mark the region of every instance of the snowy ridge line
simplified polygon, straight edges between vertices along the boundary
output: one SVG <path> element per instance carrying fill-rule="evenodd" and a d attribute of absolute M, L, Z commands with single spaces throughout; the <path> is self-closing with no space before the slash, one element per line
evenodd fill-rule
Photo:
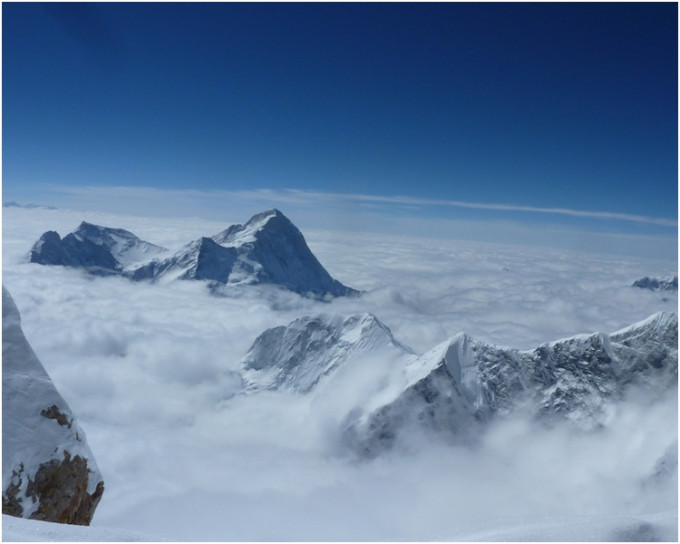
<path fill-rule="evenodd" d="M 672 385 L 677 374 L 677 313 L 661 312 L 612 334 L 599 333 L 583 334 L 543 344 L 532 350 L 520 350 L 488 344 L 461 332 L 419 356 L 397 341 L 386 326 L 370 313 L 341 316 L 324 314 L 296 319 L 287 325 L 265 330 L 255 341 L 241 363 L 244 392 L 251 393 L 266 390 L 282 390 L 331 398 L 348 384 L 362 384 L 365 395 L 353 394 L 339 401 L 346 416 L 343 424 L 347 440 L 371 455 L 392 446 L 402 429 L 414 427 L 442 433 L 455 441 L 468 440 L 479 426 L 499 415 L 507 415 L 529 402 L 535 418 L 565 419 L 582 429 L 595 428 L 606 420 L 610 404 L 622 399 L 628 386 L 634 384 L 661 390 Z"/>
<path fill-rule="evenodd" d="M 461 333 L 407 364 L 411 369 L 401 391 L 395 391 L 379 406 L 371 405 L 359 416 L 347 421 L 348 437 L 366 453 L 372 454 L 394 443 L 398 432 L 407 427 L 417 427 L 444 433 L 454 441 L 467 440 L 472 429 L 498 415 L 508 415 L 522 405 L 524 410 L 530 405 L 535 418 L 547 420 L 564 419 L 582 429 L 596 428 L 606 421 L 611 404 L 622 399 L 629 386 L 637 385 L 656 391 L 662 391 L 677 384 L 678 350 L 678 320 L 675 312 L 662 312 L 612 334 L 577 335 L 560 341 L 545 343 L 532 350 L 515 350 L 484 343 Z"/>
<path fill-rule="evenodd" d="M 244 225 L 234 225 L 211 237 L 205 237 L 192 241 L 170 256 L 163 256 L 167 250 L 138 238 L 129 231 L 99 226 L 83 222 L 75 231 L 62 238 L 54 231 L 45 232 L 31 249 L 28 260 L 34 263 L 82 268 L 94 275 L 120 275 L 135 281 L 172 281 L 176 279 L 205 280 L 219 284 L 240 285 L 272 284 L 305 296 L 322 299 L 344 296 L 355 296 L 361 293 L 333 279 L 311 252 L 301 232 L 278 210 L 274 209 L 256 215 Z"/>

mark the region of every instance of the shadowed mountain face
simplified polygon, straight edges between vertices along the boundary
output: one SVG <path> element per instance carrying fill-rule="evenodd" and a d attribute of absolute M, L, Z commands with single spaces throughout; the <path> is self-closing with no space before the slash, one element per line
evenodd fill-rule
<path fill-rule="evenodd" d="M 58 265 L 83 268 L 94 274 L 120 274 L 126 266 L 148 259 L 164 251 L 164 249 L 140 239 L 130 232 L 123 229 L 113 229 L 82 222 L 78 229 L 61 239 L 58 233 L 51 231 L 44 233 L 31 249 L 29 256 L 29 262 L 47 265 Z"/>
<path fill-rule="evenodd" d="M 212 237 L 217 243 L 226 247 L 236 248 L 239 254 L 238 266 L 234 270 L 235 278 L 255 283 L 270 283 L 282 286 L 289 290 L 303 294 L 342 296 L 358 294 L 355 290 L 348 288 L 332 278 L 319 262 L 308 247 L 302 234 L 292 222 L 279 211 L 275 209 L 254 216 L 244 225 L 234 226 Z"/>
<path fill-rule="evenodd" d="M 645 277 L 635 281 L 632 286 L 655 291 L 662 291 L 677 292 L 678 288 L 678 277 L 676 276 L 661 279 L 655 278 Z"/>
<path fill-rule="evenodd" d="M 3 369 L 2 414 L 3 514 L 40 520 L 88 526 L 104 490 L 104 484 L 85 437 L 67 404 L 58 392 L 24 336 L 21 328 L 19 312 L 9 293 L 3 287 Z"/>
<path fill-rule="evenodd" d="M 117 273 L 120 269 L 120 265 L 107 248 L 96 244 L 87 239 L 80 239 L 72 232 L 62 239 L 57 232 L 48 231 L 36 242 L 31 250 L 29 260 L 34 263 L 85 268 L 90 272 L 96 274 Z"/>
<path fill-rule="evenodd" d="M 621 400 L 630 385 L 660 392 L 677 384 L 677 313 L 661 313 L 613 334 L 598 333 L 577 336 L 545 344 L 533 350 L 523 351 L 487 344 L 462 333 L 419 356 L 395 340 L 388 329 L 369 313 L 346 316 L 318 316 L 298 319 L 286 326 L 269 329 L 259 336 L 241 364 L 246 390 L 278 389 L 330 397 L 343 379 L 373 391 L 354 405 L 346 404 L 345 437 L 356 449 L 370 456 L 392 446 L 400 433 L 416 430 L 434 431 L 454 442 L 473 440 L 484 423 L 520 410 L 544 422 L 566 420 L 581 429 L 593 429 L 603 424 L 614 402 Z M 392 364 L 380 366 L 375 361 L 391 357 Z"/>
<path fill-rule="evenodd" d="M 222 284 L 239 285 L 271 284 L 300 294 L 319 298 L 358 295 L 358 291 L 345 286 L 331 277 L 312 253 L 300 231 L 279 210 L 271 210 L 254 216 L 244 225 L 234 225 L 210 238 L 204 237 L 190 243 L 169 257 L 161 258 L 162 248 L 141 240 L 131 233 L 122 229 L 113 229 L 82 223 L 78 229 L 62 239 L 53 231 L 43 234 L 30 252 L 30 262 L 85 268 L 92 274 L 120 274 L 134 280 L 187 279 L 215 281 Z"/>

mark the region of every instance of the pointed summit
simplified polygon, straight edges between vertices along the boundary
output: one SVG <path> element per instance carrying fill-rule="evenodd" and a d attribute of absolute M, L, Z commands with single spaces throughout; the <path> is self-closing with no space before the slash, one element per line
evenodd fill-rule
<path fill-rule="evenodd" d="M 295 226 L 283 213 L 276 209 L 272 209 L 255 215 L 244 225 L 239 224 L 231 226 L 212 237 L 218 244 L 233 246 L 256 241 L 258 232 L 265 230 L 274 230 L 279 232 L 290 231 L 302 236 L 299 230 Z"/>
<path fill-rule="evenodd" d="M 395 356 L 406 353 L 413 354 L 412 350 L 395 340 L 389 328 L 369 312 L 345 316 L 324 314 L 299 318 L 286 325 L 268 329 L 259 336 L 241 362 L 245 383 L 248 390 L 283 389 L 303 393 L 310 391 L 321 379 L 336 372 L 345 361 L 364 353 L 374 353 L 381 350 L 387 350 Z"/>
<path fill-rule="evenodd" d="M 279 210 L 273 209 L 255 215 L 244 224 L 233 225 L 209 239 L 205 238 L 191 243 L 171 257 L 162 261 L 155 260 L 130 273 L 133 279 L 159 279 L 164 276 L 182 279 L 207 279 L 230 285 L 245 285 L 268 284 L 275 285 L 300 294 L 321 297 L 353 296 L 359 293 L 333 279 L 312 253 L 299 229 Z"/>

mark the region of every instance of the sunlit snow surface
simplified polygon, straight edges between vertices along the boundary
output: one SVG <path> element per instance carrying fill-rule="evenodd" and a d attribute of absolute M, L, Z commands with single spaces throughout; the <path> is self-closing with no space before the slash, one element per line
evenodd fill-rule
<path fill-rule="evenodd" d="M 51 210 L 3 209 L 3 280 L 21 312 L 24 334 L 86 432 L 107 486 L 87 540 L 134 540 L 139 532 L 170 540 L 677 540 L 677 470 L 651 478 L 660 460 L 677 441 L 677 388 L 664 398 L 633 397 L 614 411 L 609 427 L 593 434 L 558 427 L 540 429 L 519 417 L 492 426 L 474 451 L 416 437 L 407 447 L 364 462 L 339 454 L 335 405 L 344 400 L 278 392 L 236 397 L 239 364 L 259 333 L 307 315 L 371 313 L 388 326 L 396 339 L 422 353 L 462 331 L 487 342 L 523 349 L 576 334 L 615 331 L 663 310 L 677 312 L 677 295 L 631 288 L 637 277 L 675 275 L 678 263 L 547 249 L 355 233 L 303 232 L 312 251 L 331 275 L 350 287 L 367 291 L 364 296 L 324 303 L 261 287 L 226 290 L 214 297 L 202 282 L 135 283 L 119 277 L 93 277 L 77 270 L 21 262 L 31 246 L 46 229 L 65 235 L 84 221 L 129 230 L 143 239 L 175 251 L 187 241 L 243 221 L 243 217 L 226 217 L 224 223 L 181 219 L 160 220 Z M 4 540 L 79 540 L 78 534 L 31 529 L 4 517 Z"/>

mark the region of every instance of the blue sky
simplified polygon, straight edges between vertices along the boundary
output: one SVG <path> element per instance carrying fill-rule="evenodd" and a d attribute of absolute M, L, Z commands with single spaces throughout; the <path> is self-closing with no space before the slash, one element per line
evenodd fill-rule
<path fill-rule="evenodd" d="M 393 213 L 428 213 L 441 218 L 539 221 L 640 234 L 674 234 L 677 230 L 677 4 L 637 4 L 164 4 L 160 3 L 62 4 L 4 3 L 3 13 L 3 200 L 76 206 L 74 195 L 100 194 L 102 205 L 131 187 L 221 194 L 267 192 L 283 210 L 290 194 L 342 195 L 348 210 L 357 204 L 390 207 Z"/>

